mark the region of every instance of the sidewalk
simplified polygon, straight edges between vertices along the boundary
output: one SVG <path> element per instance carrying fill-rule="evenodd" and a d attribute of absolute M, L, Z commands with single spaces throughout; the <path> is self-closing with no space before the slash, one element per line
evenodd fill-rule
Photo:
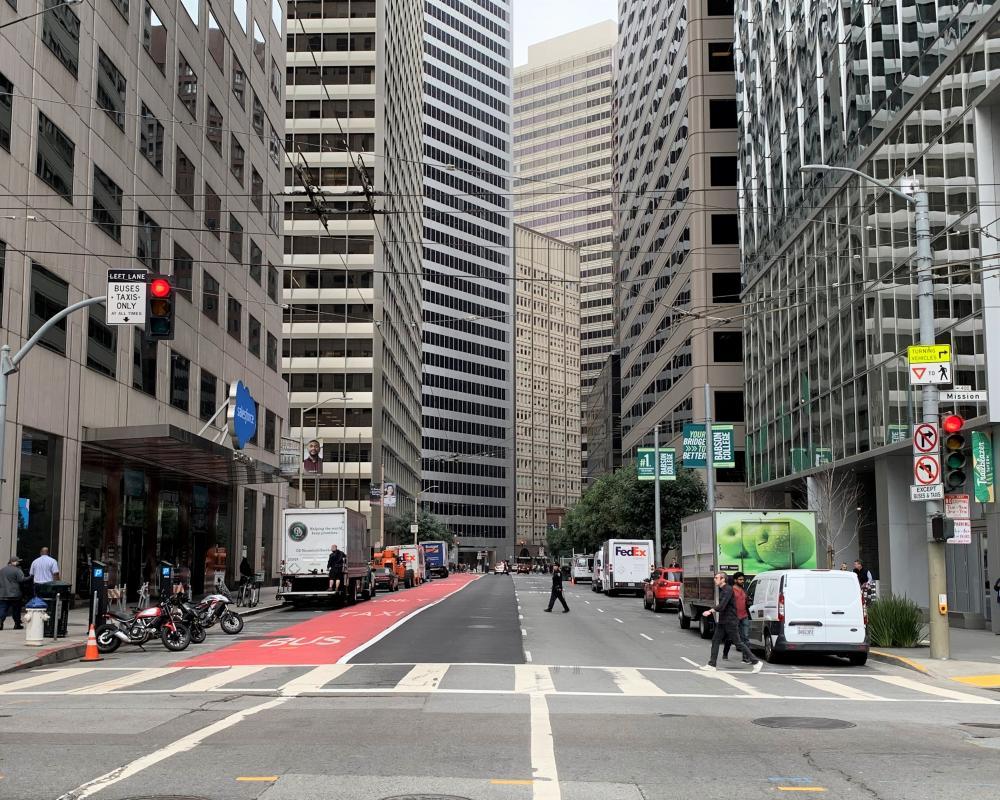
<path fill-rule="evenodd" d="M 948 679 L 979 688 L 1000 689 L 1000 636 L 986 630 L 971 630 L 959 628 L 950 628 L 950 660 L 931 660 L 927 640 L 918 648 L 872 648 L 870 655 L 873 659 L 906 667 L 934 677 Z"/>
<path fill-rule="evenodd" d="M 48 639 L 39 647 L 27 647 L 23 630 L 14 631 L 9 617 L 0 635 L 0 674 L 78 659 L 82 657 L 85 649 L 88 632 L 88 607 L 79 606 L 69 611 L 67 637 L 56 640 Z M 243 616 L 252 616 L 281 607 L 283 603 L 275 600 L 277 586 L 263 587 L 259 605 L 252 609 L 232 607 Z"/>

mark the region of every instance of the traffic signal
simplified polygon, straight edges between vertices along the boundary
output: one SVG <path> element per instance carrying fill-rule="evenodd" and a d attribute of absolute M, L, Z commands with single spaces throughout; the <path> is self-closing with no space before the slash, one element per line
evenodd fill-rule
<path fill-rule="evenodd" d="M 147 338 L 154 340 L 174 340 L 175 299 L 170 276 L 158 275 L 151 275 L 147 287 L 147 302 L 145 331 Z"/>
<path fill-rule="evenodd" d="M 967 478 L 967 467 L 969 460 L 966 436 L 962 430 L 965 423 L 963 418 L 955 414 L 945 416 L 941 423 L 945 434 L 943 461 L 943 484 L 946 492 L 952 492 L 960 489 L 965 485 Z"/>

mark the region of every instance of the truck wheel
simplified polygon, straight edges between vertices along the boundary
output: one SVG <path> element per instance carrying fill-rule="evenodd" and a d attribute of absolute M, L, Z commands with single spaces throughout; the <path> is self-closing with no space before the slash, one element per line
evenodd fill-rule
<path fill-rule="evenodd" d="M 708 639 L 712 638 L 713 632 L 713 627 L 709 617 L 700 616 L 698 621 L 699 627 L 699 634 L 702 639 Z"/>
<path fill-rule="evenodd" d="M 679 625 L 681 629 L 686 630 L 690 629 L 692 620 L 684 612 L 682 607 L 678 612 L 678 617 Z"/>
<path fill-rule="evenodd" d="M 445 568 L 442 572 L 442 573 L 441 577 L 445 578 L 449 576 L 449 571 L 446 569 Z"/>

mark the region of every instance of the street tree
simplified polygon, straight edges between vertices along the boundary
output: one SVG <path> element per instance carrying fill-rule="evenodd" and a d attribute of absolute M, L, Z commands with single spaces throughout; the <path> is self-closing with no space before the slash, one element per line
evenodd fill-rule
<path fill-rule="evenodd" d="M 455 537 L 444 522 L 434 515 L 422 510 L 418 519 L 418 531 L 417 538 L 418 542 L 429 541 L 443 541 L 450 545 L 454 543 Z M 386 519 L 386 527 L 387 543 L 405 544 L 413 542 L 413 535 L 411 531 L 412 518 L 393 516 Z"/>
<path fill-rule="evenodd" d="M 856 552 L 861 518 L 859 510 L 864 491 L 854 472 L 846 469 L 836 469 L 830 465 L 806 478 L 807 507 L 817 513 L 817 554 L 826 553 L 827 568 L 833 568 L 838 560 L 850 560 L 846 554 Z"/>

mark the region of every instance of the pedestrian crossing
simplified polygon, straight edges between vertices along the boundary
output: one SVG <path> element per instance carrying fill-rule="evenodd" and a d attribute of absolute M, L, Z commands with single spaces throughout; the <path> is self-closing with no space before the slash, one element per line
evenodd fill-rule
<path fill-rule="evenodd" d="M 327 664 L 310 666 L 150 667 L 56 667 L 32 671 L 29 675 L 0 676 L 0 704 L 5 697 L 41 695 L 96 696 L 143 694 L 236 694 L 274 696 L 374 694 L 539 695 L 580 697 L 685 698 L 721 698 L 737 700 L 827 700 L 831 701 L 955 703 L 997 705 L 1000 701 L 987 694 L 941 687 L 933 681 L 867 671 L 819 671 L 811 673 L 770 668 L 756 675 L 737 669 L 706 672 L 693 666 L 648 668 L 518 664 Z"/>

